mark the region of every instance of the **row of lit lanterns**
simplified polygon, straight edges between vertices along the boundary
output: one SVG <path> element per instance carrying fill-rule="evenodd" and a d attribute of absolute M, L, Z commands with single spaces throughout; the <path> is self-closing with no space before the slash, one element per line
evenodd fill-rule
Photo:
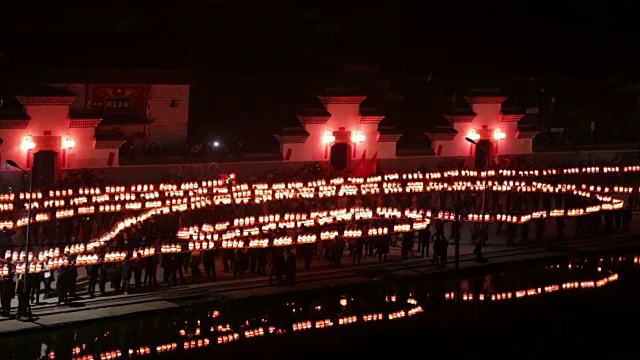
<path fill-rule="evenodd" d="M 158 200 L 143 202 L 131 202 L 81 206 L 76 208 L 57 209 L 54 214 L 43 212 L 35 214 L 34 218 L 35 222 L 46 222 L 53 218 L 62 219 L 77 216 L 90 215 L 96 213 L 131 211 L 181 205 L 195 201 L 199 202 L 203 201 L 210 202 L 216 205 L 233 203 L 234 193 L 221 197 L 215 197 L 197 196 L 168 199 L 164 201 Z M 414 183 L 408 184 L 406 188 L 383 183 L 385 193 L 440 191 L 479 191 L 483 189 L 482 185 L 461 183 L 456 183 L 452 185 L 443 183 L 431 184 L 426 188 Z M 530 192 L 541 191 L 547 193 L 555 193 L 571 191 L 576 188 L 576 185 L 568 184 L 553 185 L 540 183 L 534 183 L 530 185 L 518 182 L 505 182 L 506 184 L 500 185 L 488 183 L 493 191 L 499 191 L 503 192 L 510 191 Z M 273 200 L 272 194 L 254 194 L 255 198 L 248 196 L 236 197 L 235 202 L 247 203 L 252 200 L 258 203 Z M 0 221 L 0 227 L 14 228 L 27 225 L 27 217 L 17 221 L 5 220 Z M 365 195 L 373 193 L 368 190 L 360 191 L 356 187 L 350 190 L 338 192 L 338 196 L 354 196 L 360 193 Z M 590 195 L 585 189 L 592 191 L 605 190 L 597 186 L 582 185 L 583 191 L 578 192 L 574 190 L 574 194 L 589 197 Z M 294 191 L 287 195 L 277 196 L 275 198 L 296 198 L 297 193 Z M 324 196 L 336 196 L 336 192 L 333 190 Z M 36 201 L 32 208 L 39 208 Z M 625 190 L 620 187 L 618 190 Z"/>
<path fill-rule="evenodd" d="M 166 213 L 176 211 L 185 211 L 189 209 L 201 208 L 210 205 L 210 203 L 202 200 L 196 204 L 192 203 L 189 205 L 182 203 L 182 204 L 169 207 L 158 208 L 144 213 L 139 217 L 131 218 L 117 224 L 112 231 L 104 235 L 100 238 L 90 244 L 90 248 L 103 245 L 104 243 L 108 241 L 125 228 L 136 223 L 159 213 Z M 572 187 L 561 186 L 557 186 L 554 188 L 565 190 L 569 189 Z M 539 188 L 541 184 L 537 184 L 536 187 Z"/>
<path fill-rule="evenodd" d="M 342 221 L 367 220 L 374 219 L 374 211 L 366 208 L 332 210 L 333 214 L 322 213 L 322 217 L 318 215 L 314 217 L 314 213 L 296 213 L 263 215 L 256 218 L 252 216 L 234 219 L 232 227 L 230 222 L 221 222 L 214 225 L 208 224 L 197 226 L 184 227 L 178 231 L 177 238 L 185 240 L 197 240 L 204 241 L 231 240 L 238 237 L 256 235 L 276 229 L 295 229 L 316 226 L 321 226 Z M 551 217 L 580 216 L 606 210 L 615 210 L 620 209 L 625 205 L 622 200 L 615 199 L 612 203 L 605 203 L 601 205 L 588 206 L 584 208 L 558 209 L 553 209 L 549 211 L 535 211 L 528 214 L 511 215 L 507 214 L 467 214 L 463 219 L 460 215 L 459 220 L 474 222 L 504 222 L 521 224 L 533 220 Z M 376 219 L 413 219 L 430 218 L 432 215 L 430 211 L 407 209 L 403 211 L 399 209 L 379 207 L 375 211 Z M 456 221 L 455 212 L 449 211 L 439 211 L 434 217 L 440 219 L 452 221 Z M 353 214 L 361 214 L 354 218 Z"/>
<path fill-rule="evenodd" d="M 327 225 L 339 222 L 347 222 L 377 219 L 394 219 L 399 220 L 403 218 L 418 220 L 432 216 L 430 210 L 407 209 L 403 211 L 397 208 L 387 207 L 379 207 L 374 210 L 361 207 L 354 207 L 320 212 L 316 211 L 309 213 L 296 213 L 274 214 L 258 216 L 257 220 L 253 216 L 234 219 L 232 222 L 221 222 L 214 225 L 205 223 L 201 226 L 182 227 L 177 234 L 178 239 L 211 240 L 225 239 L 225 234 L 230 234 L 226 237 L 257 235 L 261 230 L 264 232 L 277 229 L 291 229 Z"/>
<path fill-rule="evenodd" d="M 236 191 L 224 191 L 218 195 L 224 198 L 229 197 L 238 198 L 260 197 L 279 198 L 303 197 L 313 198 L 316 194 L 320 196 L 351 195 L 358 193 L 394 193 L 404 191 L 428 191 L 459 190 L 480 191 L 484 189 L 485 183 L 479 180 L 474 183 L 470 181 L 450 183 L 440 182 L 408 182 L 406 185 L 400 182 L 383 182 L 381 188 L 379 183 L 327 185 L 300 187 L 294 187 L 282 189 L 259 189 Z M 135 203 L 137 207 L 142 208 L 158 207 L 170 200 L 165 199 L 192 197 L 199 195 L 215 195 L 215 192 L 203 191 L 178 191 L 176 192 L 154 192 L 137 194 L 133 193 L 106 194 L 89 196 L 80 196 L 69 199 L 60 198 L 43 200 L 41 195 L 34 197 L 30 205 L 31 209 L 77 207 L 86 206 L 88 212 L 95 211 L 95 207 L 88 205 L 111 203 L 116 202 L 119 206 L 124 202 Z M 496 181 L 490 180 L 486 182 L 487 187 L 495 191 L 533 191 L 526 188 L 537 185 L 516 181 Z M 0 211 L 10 211 L 15 209 L 14 203 L 8 202 L 0 202 Z M 633 188 L 616 187 L 616 192 L 632 192 Z M 28 209 L 30 204 L 24 203 L 24 209 Z M 602 192 L 608 192 L 609 188 L 603 188 Z"/>
<path fill-rule="evenodd" d="M 299 181 L 295 182 L 269 184 L 265 183 L 247 184 L 240 184 L 232 186 L 232 191 L 240 191 L 253 189 L 266 190 L 280 190 L 290 188 L 316 187 L 323 185 L 361 184 L 403 179 L 407 180 L 438 179 L 456 177 L 471 177 L 477 180 L 483 180 L 494 177 L 531 177 L 561 175 L 640 172 L 640 165 L 630 165 L 632 166 L 582 167 L 576 167 L 560 169 L 528 170 L 490 170 L 486 173 L 473 170 L 453 170 L 430 172 L 395 173 L 365 178 L 361 177 L 335 178 L 330 180 L 324 179 L 309 181 L 305 184 Z M 229 187 L 223 179 L 186 182 L 179 184 L 140 184 L 128 186 L 82 187 L 75 189 L 52 190 L 48 192 L 48 198 L 72 197 L 75 193 L 84 196 L 96 196 L 108 194 L 175 192 L 183 192 L 207 189 L 211 191 L 224 193 L 229 191 Z M 31 198 L 35 200 L 43 199 L 44 195 L 40 192 L 29 193 L 19 192 L 17 198 L 21 200 L 27 200 Z M 0 202 L 12 201 L 16 199 L 15 193 L 2 193 L 0 197 Z"/>
<path fill-rule="evenodd" d="M 619 275 L 615 273 L 606 277 L 595 280 L 572 281 L 559 284 L 555 284 L 533 288 L 515 290 L 492 293 L 480 293 L 478 294 L 466 292 L 460 294 L 460 300 L 465 301 L 499 301 L 515 299 L 553 293 L 562 290 L 568 290 L 589 289 L 602 287 L 619 279 Z M 445 299 L 453 301 L 457 299 L 455 292 L 449 292 L 444 295 Z"/>
<path fill-rule="evenodd" d="M 323 241 L 332 240 L 339 236 L 339 232 L 335 230 L 323 231 L 318 235 L 312 233 L 300 234 L 296 236 L 280 236 L 270 240 L 266 238 L 253 238 L 224 240 L 218 243 L 211 241 L 190 241 L 186 247 L 181 244 L 161 244 L 160 253 L 178 253 L 186 251 L 190 252 L 218 248 L 265 248 L 271 246 L 279 247 L 314 243 L 319 239 Z M 76 259 L 76 266 L 89 266 L 104 262 L 111 263 L 124 261 L 129 252 L 124 251 L 107 252 L 102 258 L 96 254 L 81 254 L 85 248 L 81 243 L 70 247 L 66 247 L 64 253 L 60 253 L 59 249 L 39 253 L 36 260 L 33 253 L 29 253 L 29 259 L 31 263 L 29 269 L 29 273 L 39 273 L 43 271 L 54 270 L 70 264 L 68 258 L 61 255 L 74 255 L 79 254 Z M 363 230 L 351 227 L 342 233 L 342 237 L 349 238 L 368 237 L 422 230 L 428 226 L 429 220 L 423 220 L 410 223 L 396 224 L 391 227 L 381 226 L 368 228 Z M 24 262 L 25 252 L 6 250 L 5 259 L 10 260 L 16 265 L 15 273 L 20 274 L 24 272 Z M 134 249 L 131 254 L 133 259 L 150 257 L 156 254 L 156 247 L 145 247 L 147 248 Z M 4 265 L 0 274 L 4 276 L 8 275 L 9 271 L 8 265 Z"/>
<path fill-rule="evenodd" d="M 118 223 L 112 230 L 112 231 L 91 242 L 87 247 L 88 251 L 96 247 L 102 246 L 113 238 L 121 231 L 130 226 L 143 221 L 158 214 L 164 214 L 177 211 L 185 211 L 189 209 L 200 208 L 210 205 L 205 202 L 199 202 L 201 203 L 191 204 L 191 208 L 184 204 L 178 206 L 166 207 L 155 209 L 148 211 L 137 217 L 128 218 L 123 221 Z M 606 209 L 603 205 L 602 209 L 606 210 L 610 210 L 622 207 L 623 203 L 621 200 L 613 199 L 618 202 L 614 204 L 604 204 L 612 207 Z M 551 216 L 561 216 L 557 210 L 554 209 L 555 213 L 552 212 Z"/>
<path fill-rule="evenodd" d="M 290 329 L 277 328 L 273 326 L 258 326 L 254 328 L 246 328 L 235 331 L 228 327 L 219 326 L 210 328 L 211 333 L 217 332 L 213 341 L 219 345 L 224 345 L 237 342 L 242 339 L 253 339 L 263 337 L 267 335 L 282 335 L 290 331 L 295 333 L 313 330 L 321 330 L 331 328 L 335 326 L 348 326 L 362 322 L 393 321 L 415 316 L 425 311 L 420 305 L 411 305 L 406 309 L 383 312 L 366 313 L 362 315 L 342 315 L 332 318 L 309 320 L 300 320 L 292 323 Z M 212 343 L 207 337 L 203 337 L 199 327 L 189 335 L 183 328 L 179 333 L 181 337 L 186 337 L 182 340 L 165 343 L 155 346 L 143 345 L 124 350 L 120 349 L 106 350 L 98 354 L 100 360 L 112 360 L 119 359 L 126 355 L 133 357 L 153 356 L 155 349 L 155 354 L 169 354 L 179 350 L 188 351 L 209 347 Z M 94 355 L 89 354 L 83 355 L 87 348 L 84 344 L 72 347 L 72 360 L 95 360 Z M 56 358 L 56 353 L 52 351 L 47 353 L 47 357 L 52 360 Z M 200 326 L 200 320 L 197 325 Z"/>

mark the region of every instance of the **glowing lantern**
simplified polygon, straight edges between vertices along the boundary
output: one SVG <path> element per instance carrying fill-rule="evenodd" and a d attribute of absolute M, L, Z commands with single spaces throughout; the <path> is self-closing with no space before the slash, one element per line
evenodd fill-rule
<path fill-rule="evenodd" d="M 493 136 L 495 140 L 501 140 L 506 138 L 506 134 L 499 129 L 496 129 L 494 132 Z"/>
<path fill-rule="evenodd" d="M 326 143 L 331 143 L 335 141 L 336 140 L 335 136 L 331 133 L 327 132 L 323 137 L 323 141 Z"/>
<path fill-rule="evenodd" d="M 480 134 L 474 131 L 473 131 L 467 135 L 468 138 L 474 141 L 478 141 L 480 138 Z"/>
<path fill-rule="evenodd" d="M 64 148 L 69 149 L 71 149 L 75 147 L 76 146 L 76 142 L 72 139 L 69 138 L 65 139 L 63 144 Z"/>
<path fill-rule="evenodd" d="M 356 142 L 356 143 L 365 141 L 366 138 L 364 134 L 358 133 L 357 133 L 352 136 L 352 142 Z"/>
<path fill-rule="evenodd" d="M 27 136 L 23 141 L 22 144 L 22 148 L 26 151 L 32 150 L 36 147 L 36 143 L 33 141 L 31 136 Z"/>

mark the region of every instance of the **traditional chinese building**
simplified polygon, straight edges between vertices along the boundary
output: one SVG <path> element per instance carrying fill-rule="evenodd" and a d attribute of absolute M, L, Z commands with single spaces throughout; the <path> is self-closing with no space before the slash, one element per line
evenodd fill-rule
<path fill-rule="evenodd" d="M 165 144 L 183 143 L 187 136 L 190 78 L 182 71 L 76 71 L 66 70 L 47 73 L 44 81 L 37 84 L 29 84 L 15 96 L 18 106 L 0 108 L 0 136 L 3 140 L 0 150 L 2 160 L 1 171 L 12 170 L 4 162 L 9 158 L 25 169 L 33 169 L 35 178 L 55 179 L 60 169 L 100 168 L 118 166 L 119 149 L 126 141 L 142 146 L 150 143 Z"/>
<path fill-rule="evenodd" d="M 478 162 L 483 163 L 488 154 L 491 159 L 498 155 L 532 154 L 533 137 L 537 134 L 537 128 L 521 123 L 527 111 L 509 101 L 507 96 L 501 94 L 500 90 L 496 89 L 472 90 L 467 96 L 451 98 L 450 105 L 444 115 L 448 122 L 446 126 L 437 126 L 426 133 L 431 139 L 434 152 L 437 156 L 444 156 L 459 157 L 474 156 Z"/>
<path fill-rule="evenodd" d="M 396 157 L 396 143 L 401 135 L 392 128 L 378 126 L 385 117 L 371 105 L 367 104 L 365 94 L 350 89 L 333 89 L 316 96 L 319 101 L 317 106 L 307 108 L 296 116 L 302 126 L 285 128 L 275 136 L 280 143 L 282 154 L 285 161 L 314 161 L 327 163 L 335 169 L 340 170 L 354 167 L 361 163 L 361 159 L 387 159 Z"/>

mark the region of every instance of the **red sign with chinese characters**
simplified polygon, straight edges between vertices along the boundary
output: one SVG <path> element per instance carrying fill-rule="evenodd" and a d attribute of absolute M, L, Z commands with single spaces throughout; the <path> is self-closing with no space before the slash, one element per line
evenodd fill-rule
<path fill-rule="evenodd" d="M 145 85 L 95 85 L 91 87 L 89 97 L 88 108 L 102 111 L 106 114 L 115 113 L 131 113 L 136 114 L 142 117 L 146 117 L 147 105 L 149 98 L 149 86 Z"/>

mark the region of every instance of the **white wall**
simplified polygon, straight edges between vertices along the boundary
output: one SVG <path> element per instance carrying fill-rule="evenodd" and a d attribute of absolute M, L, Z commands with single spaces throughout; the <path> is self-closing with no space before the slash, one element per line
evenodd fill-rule
<path fill-rule="evenodd" d="M 5 141 L 0 147 L 0 154 L 2 158 L 0 169 L 4 171 L 9 170 L 5 162 L 8 158 L 26 168 L 28 152 L 23 146 L 23 142 L 30 136 L 37 142 L 37 136 L 43 136 L 45 132 L 51 132 L 51 136 L 60 138 L 60 149 L 51 149 L 59 153 L 60 166 L 62 166 L 63 149 L 66 138 L 75 141 L 75 147 L 69 150 L 65 149 L 66 155 L 65 168 L 82 168 L 86 167 L 97 168 L 107 166 L 107 161 L 110 152 L 114 152 L 114 164 L 117 165 L 117 149 L 95 149 L 94 128 L 69 128 L 68 105 L 35 105 L 31 106 L 25 106 L 25 110 L 31 118 L 26 129 L 0 129 L 0 137 Z M 36 144 L 36 148 L 31 151 L 32 154 L 40 150 Z M 29 164 L 32 165 L 32 158 Z"/>
<path fill-rule="evenodd" d="M 432 141 L 434 151 L 436 151 L 441 144 L 442 146 L 441 156 L 469 156 L 473 155 L 473 145 L 466 141 L 465 138 L 474 132 L 481 133 L 482 126 L 486 125 L 491 137 L 494 130 L 499 128 L 506 136 L 503 140 L 498 140 L 489 137 L 497 151 L 497 155 L 512 154 L 532 154 L 532 139 L 518 139 L 517 121 L 512 121 L 506 122 L 501 121 L 501 104 L 473 104 L 472 109 L 477 115 L 472 122 L 466 123 L 454 123 L 454 127 L 459 133 L 450 141 Z"/>
<path fill-rule="evenodd" d="M 171 144 L 180 143 L 186 141 L 188 126 L 189 94 L 190 85 L 151 85 L 149 103 L 151 113 L 150 116 L 155 120 L 149 128 L 149 135 L 151 140 L 157 144 Z M 172 107 L 171 104 L 174 99 L 178 101 L 178 107 Z"/>
<path fill-rule="evenodd" d="M 365 150 L 367 159 L 371 158 L 377 153 L 377 159 L 395 158 L 395 142 L 378 143 L 379 134 L 378 129 L 378 124 L 360 124 L 359 108 L 360 104 L 333 104 L 329 103 L 326 110 L 332 115 L 326 124 L 306 124 L 305 129 L 309 134 L 309 136 L 304 144 L 292 144 L 286 143 L 282 145 L 282 153 L 284 158 L 290 148 L 291 150 L 291 156 L 289 161 L 328 161 L 330 158 L 330 150 L 332 143 L 324 143 L 324 136 L 328 133 L 333 133 L 343 127 L 345 131 L 350 131 L 352 135 L 357 133 L 365 135 L 365 140 L 360 143 L 352 143 L 349 138 L 348 142 L 351 147 L 350 159 L 352 163 L 358 160 L 362 157 Z"/>

